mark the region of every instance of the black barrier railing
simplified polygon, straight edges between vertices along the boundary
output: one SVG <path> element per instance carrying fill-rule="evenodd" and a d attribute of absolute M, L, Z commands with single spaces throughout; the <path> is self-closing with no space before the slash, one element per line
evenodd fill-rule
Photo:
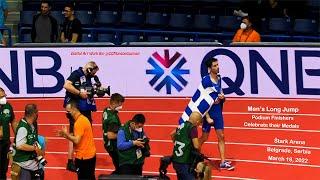
<path fill-rule="evenodd" d="M 12 46 L 17 47 L 103 47 L 110 46 L 114 46 L 116 45 L 110 42 L 105 42 L 103 43 L 16 43 Z"/>
<path fill-rule="evenodd" d="M 188 46 L 192 47 L 197 46 L 222 46 L 226 47 L 221 43 L 217 42 L 130 42 L 124 43 L 120 45 L 116 45 L 113 43 L 109 42 L 105 42 L 103 43 L 17 43 L 12 46 L 15 47 L 100 47 L 117 46 L 121 47 L 126 46 L 138 46 L 143 47 L 148 46 L 152 47 L 159 46 L 170 46 L 168 47 L 177 46 Z M 231 43 L 230 46 L 237 47 L 320 47 L 320 43 L 295 42 L 271 42 L 249 43 L 244 43 L 239 42 L 235 43 Z"/>
<path fill-rule="evenodd" d="M 255 47 L 264 46 L 281 47 L 320 47 L 320 43 L 310 42 L 233 42 L 235 43 L 230 43 L 230 46 L 245 47 Z"/>
<path fill-rule="evenodd" d="M 178 37 L 182 37 L 189 38 L 189 40 L 184 42 L 205 42 L 202 38 L 208 39 L 212 42 L 218 42 L 222 43 L 226 45 L 230 43 L 234 34 L 229 32 L 200 32 L 178 31 L 161 30 L 137 29 L 111 28 L 91 27 L 83 28 L 83 33 L 90 35 L 88 42 L 99 42 L 98 35 L 101 34 L 110 34 L 114 36 L 112 42 L 116 45 L 120 45 L 126 41 L 121 40 L 122 35 L 133 35 L 146 37 L 154 35 L 159 36 Z M 276 42 L 288 42 L 285 40 L 292 40 L 292 38 L 297 36 L 279 35 L 261 35 L 262 41 L 264 41 L 264 38 L 272 38 Z M 31 32 L 31 27 L 23 27 L 19 29 L 19 36 L 21 36 L 26 32 Z M 309 38 L 311 42 L 320 42 L 320 36 L 303 36 L 303 38 Z M 29 40 L 25 40 L 24 38 L 20 37 L 20 42 L 23 43 L 31 41 Z M 172 41 L 161 41 L 164 42 L 175 42 L 174 40 Z M 141 42 L 150 42 L 145 40 L 141 40 Z M 30 36 L 29 33 L 24 34 Z"/>

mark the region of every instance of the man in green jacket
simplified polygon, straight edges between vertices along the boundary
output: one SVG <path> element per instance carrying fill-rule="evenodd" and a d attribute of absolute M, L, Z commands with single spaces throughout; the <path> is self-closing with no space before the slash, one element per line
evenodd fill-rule
<path fill-rule="evenodd" d="M 194 155 L 193 155 L 192 151 L 196 150 L 196 151 L 200 149 L 200 145 L 199 143 L 197 127 L 202 123 L 202 118 L 201 114 L 197 112 L 193 112 L 190 116 L 188 120 L 181 124 L 174 133 L 170 134 L 174 142 L 173 154 L 172 158 L 173 166 L 177 174 L 178 180 L 191 180 L 196 179 L 194 175 L 190 170 L 192 164 L 194 159 Z"/>
<path fill-rule="evenodd" d="M 4 90 L 0 87 L 0 163 L 0 179 L 6 179 L 6 174 L 8 169 L 8 165 L 9 161 L 7 157 L 7 153 L 9 152 L 10 142 L 10 124 L 13 131 L 14 133 L 17 124 L 16 123 L 14 114 L 12 106 L 7 102 L 6 98 L 6 94 Z"/>
<path fill-rule="evenodd" d="M 38 140 L 38 134 L 35 125 L 37 121 L 38 115 L 38 110 L 36 104 L 27 104 L 25 107 L 25 113 L 24 118 L 21 119 L 16 130 L 16 135 L 14 140 L 15 146 L 15 153 L 13 157 L 12 169 L 11 173 L 11 177 L 13 180 L 20 179 L 28 180 L 35 179 L 40 179 L 41 174 L 39 172 L 40 168 L 39 167 L 39 163 L 35 158 L 39 156 L 43 156 L 43 151 L 35 144 Z"/>
<path fill-rule="evenodd" d="M 112 159 L 113 164 L 115 168 L 115 170 L 111 173 L 114 174 L 118 174 L 119 168 L 119 162 L 117 148 L 117 133 L 120 127 L 121 127 L 121 123 L 119 118 L 118 113 L 122 108 L 122 104 L 124 103 L 125 99 L 123 96 L 117 93 L 113 93 L 115 94 L 112 94 L 110 100 L 109 107 L 104 109 L 102 122 L 103 134 L 104 146 L 106 150 L 109 154 Z"/>
<path fill-rule="evenodd" d="M 120 128 L 117 135 L 117 144 L 119 159 L 119 174 L 124 175 L 142 175 L 142 171 L 145 158 L 146 157 L 150 156 L 150 148 L 148 143 L 148 139 L 143 131 L 143 127 L 145 123 L 145 118 L 143 114 L 136 114 L 132 119 L 125 123 L 125 125 Z"/>

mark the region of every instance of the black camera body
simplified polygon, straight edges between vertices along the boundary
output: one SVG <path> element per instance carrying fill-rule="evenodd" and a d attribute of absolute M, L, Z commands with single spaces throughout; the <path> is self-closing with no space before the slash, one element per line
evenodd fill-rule
<path fill-rule="evenodd" d="M 37 156 L 36 159 L 42 166 L 45 166 L 47 164 L 47 160 L 42 156 Z"/>
<path fill-rule="evenodd" d="M 150 157 L 151 153 L 150 155 L 150 147 L 149 143 L 150 139 L 146 137 L 142 138 L 144 139 L 139 139 L 139 141 L 144 142 L 144 148 L 141 148 L 141 151 L 144 157 Z"/>
<path fill-rule="evenodd" d="M 99 97 L 103 97 L 106 93 L 109 97 L 110 95 L 110 86 L 109 86 L 106 88 L 102 87 L 102 85 L 100 81 L 98 76 L 95 75 L 93 78 L 94 78 L 95 83 L 93 87 L 94 87 L 94 94 L 95 94 Z"/>
<path fill-rule="evenodd" d="M 82 89 L 87 92 L 89 98 L 93 98 L 95 94 L 96 95 L 98 96 L 96 97 L 101 97 L 105 96 L 106 93 L 109 97 L 110 95 L 110 86 L 106 87 L 108 88 L 98 87 L 94 85 L 93 87 L 88 87 L 90 86 L 84 87 L 86 86 L 80 87 L 80 92 L 81 90 Z"/>
<path fill-rule="evenodd" d="M 106 87 L 108 88 L 98 87 L 97 86 L 94 90 L 94 95 L 95 93 L 98 97 L 102 97 L 105 96 L 106 93 L 109 97 L 110 95 L 110 86 Z"/>
<path fill-rule="evenodd" d="M 39 156 L 38 157 L 36 153 L 35 152 L 34 157 L 38 163 L 42 165 L 43 166 L 45 166 L 47 164 L 47 160 L 42 156 L 41 155 Z M 41 146 L 40 145 L 36 140 L 35 145 L 36 146 L 40 149 L 41 149 Z"/>

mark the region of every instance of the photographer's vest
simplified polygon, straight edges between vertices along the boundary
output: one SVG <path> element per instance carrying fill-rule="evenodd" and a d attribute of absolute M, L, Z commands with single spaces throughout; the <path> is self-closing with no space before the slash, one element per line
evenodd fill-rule
<path fill-rule="evenodd" d="M 174 162 L 181 163 L 192 163 L 193 159 L 192 157 L 193 157 L 192 153 L 191 153 L 193 149 L 193 144 L 192 140 L 189 136 L 191 131 L 193 127 L 193 124 L 188 121 L 187 121 L 182 124 L 178 128 L 174 138 L 175 138 L 175 142 L 173 150 L 173 157 L 172 161 Z"/>
<path fill-rule="evenodd" d="M 111 151 L 113 151 L 117 149 L 117 139 L 113 139 L 109 140 L 107 136 L 108 126 L 112 125 L 110 124 L 115 124 L 119 126 L 117 127 L 121 127 L 121 123 L 119 118 L 118 113 L 119 112 L 111 110 L 107 108 L 106 108 L 103 113 L 102 127 L 104 134 L 103 133 L 104 145 L 105 147 L 108 152 Z"/>
<path fill-rule="evenodd" d="M 141 148 L 139 148 L 136 146 L 132 146 L 131 148 L 124 150 L 118 150 L 119 160 L 119 166 L 121 166 L 125 164 L 135 165 L 136 164 L 143 164 L 144 162 L 145 157 L 142 155 L 139 159 L 137 156 L 137 151 L 140 151 L 141 153 Z M 126 141 L 130 141 L 129 140 L 133 141 L 134 139 L 133 133 L 130 131 L 130 127 L 129 126 L 131 122 L 132 121 L 128 121 L 124 126 L 120 128 L 120 129 L 124 130 Z"/>
<path fill-rule="evenodd" d="M 82 99 L 81 97 L 77 97 L 77 99 L 74 99 L 74 96 L 67 96 L 65 97 L 64 106 L 70 101 L 73 100 L 73 99 L 78 101 L 78 106 L 80 111 L 96 111 L 96 104 L 92 93 L 92 97 L 88 97 L 87 99 Z M 78 77 L 79 77 L 79 82 L 75 82 L 80 84 L 74 84 L 74 87 L 79 90 L 82 88 L 84 89 L 91 88 L 92 90 L 93 86 L 91 80 L 91 78 L 87 78 L 84 73 L 81 67 L 79 67 L 79 69 L 73 72 L 76 72 Z"/>
<path fill-rule="evenodd" d="M 14 116 L 11 105 L 7 103 L 8 104 L 0 105 L 0 123 L 2 127 L 3 135 L 2 140 L 5 141 L 9 141 L 10 139 L 10 125 L 9 125 L 12 121 Z"/>
<path fill-rule="evenodd" d="M 23 127 L 27 129 L 27 137 L 26 135 L 27 140 L 26 144 L 33 146 L 34 142 L 37 141 L 37 137 L 38 137 L 35 127 L 33 131 L 32 128 L 27 122 L 25 119 L 22 119 L 19 123 L 16 132 L 16 136 L 19 129 L 19 128 Z M 19 150 L 15 147 L 14 147 L 16 151 L 15 155 L 13 157 L 13 161 L 16 162 L 22 162 L 34 159 L 34 151 L 27 151 Z M 16 141 L 16 137 L 14 140 L 14 144 Z"/>

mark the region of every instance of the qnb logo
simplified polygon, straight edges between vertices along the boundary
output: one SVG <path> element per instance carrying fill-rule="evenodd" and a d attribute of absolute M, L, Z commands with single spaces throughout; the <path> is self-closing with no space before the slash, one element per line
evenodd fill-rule
<path fill-rule="evenodd" d="M 148 59 L 148 63 L 154 68 L 152 69 L 148 69 L 146 70 L 146 74 L 150 75 L 154 75 L 154 76 L 149 82 L 149 83 L 155 90 L 159 92 L 165 85 L 166 87 L 166 94 L 171 94 L 172 92 L 171 88 L 173 87 L 179 92 L 189 83 L 184 79 L 183 75 L 188 74 L 190 73 L 188 69 L 182 69 L 182 66 L 186 63 L 186 59 L 180 55 L 182 54 L 176 51 L 174 55 L 170 57 L 168 49 L 164 50 L 164 57 L 160 56 L 158 52 L 153 53 L 151 57 Z"/>

